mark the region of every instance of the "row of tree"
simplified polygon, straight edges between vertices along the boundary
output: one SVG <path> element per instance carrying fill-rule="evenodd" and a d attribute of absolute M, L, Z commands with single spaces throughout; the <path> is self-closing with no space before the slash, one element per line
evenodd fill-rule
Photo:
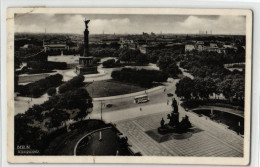
<path fill-rule="evenodd" d="M 63 76 L 59 74 L 54 74 L 56 75 L 52 75 L 45 78 L 26 85 L 18 85 L 18 89 L 17 90 L 21 96 L 34 97 L 39 97 L 43 95 L 48 89 L 52 87 L 56 87 L 63 83 L 62 82 Z"/>
<path fill-rule="evenodd" d="M 121 49 L 119 55 L 119 60 L 123 62 L 126 62 L 128 64 L 143 65 L 147 65 L 149 63 L 149 59 L 148 55 L 142 53 L 138 50 L 126 49 Z"/>
<path fill-rule="evenodd" d="M 239 71 L 237 70 L 231 71 L 225 68 L 223 64 L 230 63 L 245 62 L 245 50 L 240 48 L 240 52 L 235 56 L 226 55 L 231 53 L 230 51 L 226 54 L 220 54 L 213 52 L 205 52 L 207 51 L 201 52 L 193 51 L 186 54 L 184 58 L 180 63 L 181 67 L 188 70 L 195 78 L 194 80 L 189 79 L 185 78 L 178 83 L 179 88 L 176 92 L 180 97 L 184 97 L 188 99 L 192 97 L 196 98 L 199 95 L 200 98 L 208 98 L 208 96 L 214 93 L 216 95 L 223 94 L 228 101 L 236 100 L 240 101 L 241 107 L 244 103 L 245 76 L 245 71 Z M 190 87 L 185 89 L 184 91 L 182 87 L 187 83 Z"/>
<path fill-rule="evenodd" d="M 111 77 L 116 80 L 124 82 L 138 84 L 143 87 L 150 87 L 152 86 L 154 82 L 163 82 L 167 81 L 168 77 L 168 74 L 164 72 L 155 70 L 147 70 L 143 69 L 139 70 L 130 68 L 124 68 L 120 70 L 122 71 L 114 71 L 111 73 Z"/>
<path fill-rule="evenodd" d="M 233 100 L 240 101 L 240 105 L 243 106 L 244 98 L 244 78 L 239 75 L 228 75 L 223 78 L 223 80 L 221 80 L 210 78 L 201 78 L 197 77 L 194 79 L 188 78 L 190 77 L 185 77 L 179 81 L 176 85 L 176 90 L 175 92 L 178 97 L 185 98 L 186 100 L 193 99 L 209 99 L 209 96 L 215 94 L 215 98 L 221 94 L 223 94 L 227 100 L 231 102 Z"/>
<path fill-rule="evenodd" d="M 177 65 L 176 61 L 175 61 L 174 57 L 166 56 L 161 56 L 157 62 L 157 65 L 160 69 L 161 70 L 167 73 L 173 78 L 178 78 L 178 75 L 182 74 L 182 72 Z"/>
<path fill-rule="evenodd" d="M 41 62 L 43 61 L 31 61 L 27 63 L 27 67 L 29 68 L 36 69 L 41 69 L 52 70 L 56 69 L 63 70 L 67 69 L 67 63 L 65 62 L 59 62 L 47 61 Z"/>

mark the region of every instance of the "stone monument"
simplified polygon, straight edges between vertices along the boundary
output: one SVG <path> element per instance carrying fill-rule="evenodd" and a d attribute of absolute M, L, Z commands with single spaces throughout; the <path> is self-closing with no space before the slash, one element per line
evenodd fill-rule
<path fill-rule="evenodd" d="M 174 133 L 180 133 L 178 134 L 186 133 L 192 126 L 187 115 L 186 114 L 184 118 L 183 116 L 181 123 L 179 120 L 179 117 L 178 106 L 177 102 L 174 97 L 174 99 L 172 99 L 172 105 L 173 111 L 169 114 L 167 114 L 167 119 L 169 119 L 169 123 L 167 124 L 165 124 L 163 117 L 160 123 L 161 126 L 158 128 L 158 132 L 161 134 Z"/>
<path fill-rule="evenodd" d="M 89 38 L 88 23 L 91 21 L 86 19 L 84 20 L 85 24 L 84 39 L 84 49 L 83 56 L 79 57 L 79 64 L 80 65 L 76 66 L 76 73 L 79 74 L 92 74 L 97 73 L 97 66 L 93 65 L 93 58 L 94 57 L 90 56 L 89 47 Z"/>

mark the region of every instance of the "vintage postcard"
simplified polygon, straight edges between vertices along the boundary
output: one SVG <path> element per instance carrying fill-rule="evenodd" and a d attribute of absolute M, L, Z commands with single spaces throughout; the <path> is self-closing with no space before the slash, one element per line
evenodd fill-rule
<path fill-rule="evenodd" d="M 163 8 L 9 8 L 7 15 L 7 42 L 8 52 L 7 59 L 8 139 L 8 162 L 13 163 L 137 163 L 160 164 L 205 164 L 228 165 L 245 165 L 250 163 L 251 68 L 252 52 L 252 11 L 235 9 L 185 9 Z"/>

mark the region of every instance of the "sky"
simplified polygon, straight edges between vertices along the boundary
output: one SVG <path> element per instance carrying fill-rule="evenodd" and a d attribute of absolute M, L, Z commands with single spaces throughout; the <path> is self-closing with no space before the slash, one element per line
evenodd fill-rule
<path fill-rule="evenodd" d="M 85 27 L 85 25 L 83 21 L 85 18 L 90 20 L 89 27 L 90 34 L 102 34 L 103 32 L 106 34 L 140 34 L 143 32 L 151 33 L 152 32 L 157 33 L 191 34 L 197 34 L 201 31 L 207 31 L 208 33 L 212 31 L 213 34 L 220 34 L 245 35 L 246 31 L 246 20 L 245 16 L 219 15 L 155 15 L 134 15 L 122 14 L 118 15 L 112 14 L 41 14 L 30 14 L 22 15 L 16 14 L 15 21 L 15 32 L 44 33 L 46 28 L 46 33 L 68 33 L 83 34 Z"/>

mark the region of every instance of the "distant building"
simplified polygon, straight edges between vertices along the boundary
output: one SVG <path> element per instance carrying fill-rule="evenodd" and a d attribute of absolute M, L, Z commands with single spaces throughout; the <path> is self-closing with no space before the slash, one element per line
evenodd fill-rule
<path fill-rule="evenodd" d="M 217 51 L 217 53 L 221 53 L 225 54 L 226 53 L 226 49 L 224 48 L 218 48 Z"/>
<path fill-rule="evenodd" d="M 149 54 L 151 51 L 156 50 L 161 48 L 157 45 L 142 45 L 138 47 L 140 52 L 144 54 Z"/>
<path fill-rule="evenodd" d="M 223 48 L 234 48 L 234 46 L 230 44 L 225 44 L 224 43 Z"/>
<path fill-rule="evenodd" d="M 195 44 L 200 45 L 204 45 L 204 41 L 197 41 L 197 43 Z"/>
<path fill-rule="evenodd" d="M 196 49 L 200 52 L 205 50 L 205 46 L 203 45 L 198 45 L 197 44 Z"/>
<path fill-rule="evenodd" d="M 200 52 L 204 50 L 205 50 L 204 41 L 197 41 L 195 45 L 195 49 L 199 51 Z"/>
<path fill-rule="evenodd" d="M 143 45 L 139 46 L 139 51 L 144 54 L 148 53 L 147 52 L 147 48 L 146 50 L 147 46 L 148 45 Z"/>
<path fill-rule="evenodd" d="M 102 43 L 104 44 L 108 44 L 108 45 L 112 43 L 119 43 L 120 39 L 118 38 L 113 38 L 109 39 L 102 39 Z"/>
<path fill-rule="evenodd" d="M 185 53 L 188 52 L 189 52 L 195 49 L 195 46 L 191 44 L 186 44 L 185 47 Z"/>
<path fill-rule="evenodd" d="M 209 52 L 217 52 L 219 48 L 217 44 L 213 43 L 209 43 L 206 47 L 205 45 L 204 51 L 205 50 Z"/>
<path fill-rule="evenodd" d="M 48 51 L 56 51 L 69 50 L 69 46 L 67 44 L 66 40 L 61 40 L 57 38 L 53 38 L 48 40 L 47 40 L 43 42 L 43 47 L 45 52 Z"/>
<path fill-rule="evenodd" d="M 43 47 L 45 52 L 50 51 L 65 51 L 63 50 L 72 51 L 78 51 L 79 49 L 79 45 L 77 43 L 64 39 L 53 38 L 45 41 L 43 41 Z"/>
<path fill-rule="evenodd" d="M 213 48 L 218 48 L 218 45 L 215 43 L 210 43 L 210 47 Z"/>
<path fill-rule="evenodd" d="M 138 47 L 137 43 L 129 43 L 128 48 L 128 49 L 137 50 L 138 48 Z"/>

